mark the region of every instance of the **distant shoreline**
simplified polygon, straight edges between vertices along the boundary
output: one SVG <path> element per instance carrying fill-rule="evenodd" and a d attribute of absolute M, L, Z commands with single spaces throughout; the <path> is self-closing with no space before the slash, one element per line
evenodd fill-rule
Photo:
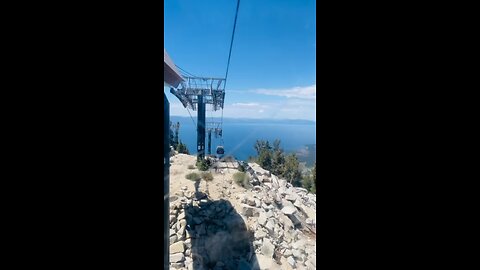
<path fill-rule="evenodd" d="M 303 119 L 273 119 L 257 118 L 230 118 L 224 117 L 223 120 L 224 123 L 261 123 L 284 124 L 297 124 L 316 125 L 316 121 Z M 184 116 L 170 115 L 171 121 L 176 121 L 173 119 L 190 119 L 190 117 L 188 116 Z M 220 121 L 221 119 L 222 118 L 214 117 L 213 118 L 209 117 L 208 116 L 207 121 Z M 196 119 L 196 117 L 193 118 Z"/>

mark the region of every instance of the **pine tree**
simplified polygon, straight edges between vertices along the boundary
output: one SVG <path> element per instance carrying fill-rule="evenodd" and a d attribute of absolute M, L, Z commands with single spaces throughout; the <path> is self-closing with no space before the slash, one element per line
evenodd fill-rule
<path fill-rule="evenodd" d="M 282 176 L 290 183 L 295 186 L 301 186 L 301 177 L 302 177 L 301 173 L 299 169 L 299 162 L 297 157 L 296 154 L 291 154 L 286 156 L 285 161 L 284 172 Z"/>

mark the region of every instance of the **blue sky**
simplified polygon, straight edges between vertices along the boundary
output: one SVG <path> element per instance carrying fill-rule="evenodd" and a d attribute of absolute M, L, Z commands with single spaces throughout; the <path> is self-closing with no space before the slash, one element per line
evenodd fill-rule
<path fill-rule="evenodd" d="M 247 118 L 302 119 L 315 120 L 316 82 L 316 8 L 314 0 L 241 0 L 240 5 L 226 89 L 224 117 Z M 164 5 L 164 46 L 175 64 L 197 76 L 216 77 L 225 77 L 227 62 L 237 0 L 165 0 Z M 188 116 L 188 112 L 174 96 L 165 88 L 170 104 L 172 115 Z M 222 112 L 216 111 L 212 116 L 220 116 Z"/>

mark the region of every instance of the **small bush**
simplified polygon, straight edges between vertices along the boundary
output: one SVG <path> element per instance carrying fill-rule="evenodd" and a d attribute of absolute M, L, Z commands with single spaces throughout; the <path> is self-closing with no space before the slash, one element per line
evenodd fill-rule
<path fill-rule="evenodd" d="M 205 172 L 207 173 L 202 173 L 202 176 L 201 177 L 206 181 L 212 181 L 213 179 L 213 177 L 211 173 L 209 172 Z"/>
<path fill-rule="evenodd" d="M 178 153 L 187 154 L 189 154 L 188 148 L 187 148 L 186 144 L 183 144 L 180 140 L 180 143 L 178 144 L 176 149 Z"/>
<path fill-rule="evenodd" d="M 188 179 L 194 181 L 199 181 L 201 178 L 199 174 L 192 172 L 194 173 L 190 173 L 185 176 L 187 180 Z"/>
<path fill-rule="evenodd" d="M 188 165 L 188 169 L 195 169 L 195 166 L 191 165 Z"/>
<path fill-rule="evenodd" d="M 241 172 L 245 172 L 246 171 L 245 167 L 243 163 L 239 163 L 238 171 L 239 170 Z"/>
<path fill-rule="evenodd" d="M 208 161 L 202 160 L 198 161 L 196 164 L 197 168 L 201 171 L 205 171 L 208 170 L 209 166 L 210 165 L 206 162 Z"/>
<path fill-rule="evenodd" d="M 246 173 L 242 172 L 238 172 L 233 175 L 233 179 L 236 184 L 245 188 L 247 188 L 250 186 L 249 179 L 248 175 Z"/>

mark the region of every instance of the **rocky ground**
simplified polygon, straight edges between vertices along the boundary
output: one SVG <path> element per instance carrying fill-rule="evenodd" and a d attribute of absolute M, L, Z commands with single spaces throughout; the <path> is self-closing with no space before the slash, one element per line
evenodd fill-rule
<path fill-rule="evenodd" d="M 254 163 L 247 164 L 247 173 L 250 177 L 252 186 L 246 189 L 233 183 L 233 174 L 239 171 L 237 162 L 219 163 L 219 171 L 211 170 L 214 180 L 207 182 L 203 180 L 197 182 L 186 179 L 186 175 L 191 172 L 201 173 L 196 169 L 188 169 L 189 165 L 195 167 L 196 157 L 183 154 L 177 154 L 171 158 L 170 176 L 170 264 L 173 269 L 214 269 L 316 269 L 316 244 L 315 240 L 316 226 L 316 195 L 308 193 L 305 189 L 292 187 L 289 183 L 277 177 Z"/>

